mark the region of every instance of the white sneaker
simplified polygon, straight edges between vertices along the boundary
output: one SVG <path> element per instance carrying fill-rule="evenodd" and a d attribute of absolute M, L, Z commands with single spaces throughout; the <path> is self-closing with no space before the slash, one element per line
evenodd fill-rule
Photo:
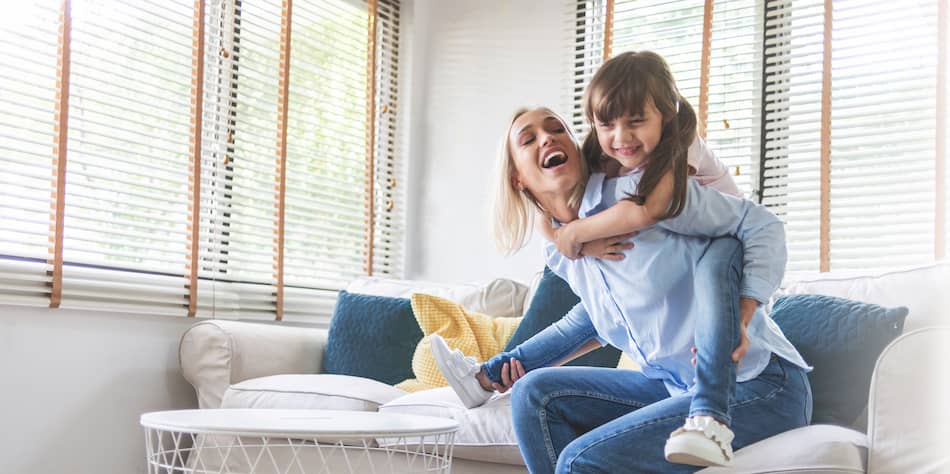
<path fill-rule="evenodd" d="M 442 374 L 467 408 L 473 408 L 483 405 L 492 395 L 494 391 L 485 391 L 475 376 L 482 368 L 473 357 L 467 357 L 459 350 L 451 350 L 443 338 L 435 334 L 429 336 L 430 346 L 437 365 Z"/>
<path fill-rule="evenodd" d="M 730 464 L 733 458 L 731 443 L 735 434 L 727 427 L 710 416 L 694 416 L 687 418 L 684 426 L 671 433 L 666 443 L 664 451 L 665 459 L 672 463 L 684 464 L 696 466 L 726 466 Z"/>

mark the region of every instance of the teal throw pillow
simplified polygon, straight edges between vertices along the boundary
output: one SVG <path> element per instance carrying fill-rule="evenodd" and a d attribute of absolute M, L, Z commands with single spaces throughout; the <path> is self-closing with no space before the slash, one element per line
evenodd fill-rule
<path fill-rule="evenodd" d="M 411 365 L 412 356 L 423 334 L 414 316 L 409 299 L 367 295 L 340 291 L 331 321 L 324 358 L 323 373 L 364 377 L 392 385 L 414 377 Z"/>
<path fill-rule="evenodd" d="M 901 333 L 908 311 L 906 307 L 890 308 L 836 297 L 808 294 L 780 296 L 772 307 L 771 317 L 814 370 L 808 374 L 814 400 L 812 422 L 848 426 L 855 425 L 867 405 L 870 381 L 875 363 L 882 350 Z"/>

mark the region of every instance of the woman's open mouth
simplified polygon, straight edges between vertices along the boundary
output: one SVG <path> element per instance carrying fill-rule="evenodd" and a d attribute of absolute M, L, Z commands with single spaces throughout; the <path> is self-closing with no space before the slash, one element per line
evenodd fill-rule
<path fill-rule="evenodd" d="M 545 169 L 549 169 L 558 166 L 567 162 L 567 157 L 565 153 L 559 151 L 555 151 L 545 157 L 542 166 Z"/>

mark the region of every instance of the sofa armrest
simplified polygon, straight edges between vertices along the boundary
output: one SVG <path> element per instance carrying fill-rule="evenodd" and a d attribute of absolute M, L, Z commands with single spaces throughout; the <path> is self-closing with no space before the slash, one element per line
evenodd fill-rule
<path fill-rule="evenodd" d="M 249 379 L 271 375 L 300 373 L 305 374 L 318 373 L 322 368 L 322 360 L 327 338 L 327 330 L 321 329 L 225 320 L 209 320 L 192 325 L 182 336 L 179 348 L 179 362 L 184 377 L 195 388 L 200 408 L 219 408 L 224 393 L 230 385 Z"/>
<path fill-rule="evenodd" d="M 950 327 L 929 327 L 907 333 L 894 340 L 881 354 L 876 364 L 870 387 L 868 410 L 868 473 L 925 472 L 950 472 L 950 453 L 948 440 L 950 436 L 950 380 L 947 375 L 947 362 L 950 357 Z"/>

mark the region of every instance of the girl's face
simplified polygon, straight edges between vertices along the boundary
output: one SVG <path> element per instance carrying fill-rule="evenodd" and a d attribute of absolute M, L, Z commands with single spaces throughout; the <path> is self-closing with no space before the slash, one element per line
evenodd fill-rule
<path fill-rule="evenodd" d="M 571 191 L 581 178 L 584 164 L 575 141 L 563 122 L 550 111 L 542 108 L 527 112 L 518 117 L 513 123 L 507 140 L 510 154 L 516 171 L 511 184 L 516 189 L 527 189 L 536 199 L 546 194 L 555 194 Z"/>
<path fill-rule="evenodd" d="M 647 160 L 659 142 L 662 134 L 663 116 L 649 97 L 644 104 L 642 115 L 634 115 L 626 114 L 609 121 L 602 120 L 594 115 L 596 133 L 599 144 L 606 155 L 618 161 L 622 166 L 625 172 L 643 165 Z"/>

